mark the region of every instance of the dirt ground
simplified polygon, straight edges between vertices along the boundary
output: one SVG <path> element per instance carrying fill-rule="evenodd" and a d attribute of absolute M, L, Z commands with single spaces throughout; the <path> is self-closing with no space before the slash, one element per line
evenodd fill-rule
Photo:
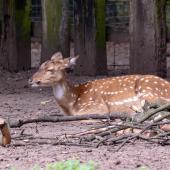
<path fill-rule="evenodd" d="M 86 147 L 55 145 L 57 146 L 45 145 L 28 145 L 15 147 L 13 146 L 4 147 L 0 146 L 0 170 L 6 170 L 11 168 L 9 167 L 15 167 L 19 170 L 29 170 L 33 165 L 38 164 L 42 166 L 52 162 L 70 159 L 78 159 L 84 162 L 92 160 L 98 165 L 98 170 L 135 170 L 142 166 L 148 167 L 152 170 L 170 170 L 170 146 L 162 146 L 139 141 L 134 144 L 127 144 L 120 151 L 115 151 L 118 146 L 102 146 L 98 148 Z M 50 88 L 46 88 L 40 89 L 41 88 L 32 89 L 27 84 L 28 78 L 33 74 L 34 70 L 27 72 L 23 72 L 12 74 L 4 71 L 0 71 L 0 117 L 13 119 L 37 117 L 38 115 L 60 113 L 57 108 Z M 20 133 L 24 129 L 24 134 L 31 135 L 35 137 L 59 137 L 65 134 L 72 134 L 83 131 L 100 123 L 84 122 L 63 122 L 59 123 L 40 123 L 34 124 L 34 123 L 25 125 L 20 128 L 15 128 L 11 129 L 12 137 Z M 80 77 L 82 78 L 72 77 L 73 81 L 83 81 L 89 79 L 86 77 Z M 49 101 L 46 105 L 42 105 L 42 101 Z"/>

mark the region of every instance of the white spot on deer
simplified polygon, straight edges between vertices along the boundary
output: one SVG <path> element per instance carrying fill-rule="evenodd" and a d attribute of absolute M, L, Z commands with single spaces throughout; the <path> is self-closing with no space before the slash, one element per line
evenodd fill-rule
<path fill-rule="evenodd" d="M 124 104 L 124 102 L 120 101 L 114 102 L 115 105 L 120 105 Z"/>
<path fill-rule="evenodd" d="M 88 99 L 91 101 L 94 99 L 91 97 Z"/>
<path fill-rule="evenodd" d="M 88 90 L 91 92 L 94 90 L 92 89 Z"/>
<path fill-rule="evenodd" d="M 99 93 L 103 94 L 105 92 L 102 91 Z"/>
<path fill-rule="evenodd" d="M 146 94 L 144 94 L 143 97 L 147 97 L 151 94 L 148 93 Z"/>
<path fill-rule="evenodd" d="M 147 80 L 146 78 L 145 82 L 149 82 L 148 78 Z"/>
<path fill-rule="evenodd" d="M 105 102 L 110 105 L 110 102 L 108 101 Z"/>
<path fill-rule="evenodd" d="M 138 96 L 134 96 L 133 99 L 133 101 L 137 101 L 139 99 Z"/>
<path fill-rule="evenodd" d="M 149 97 L 147 96 L 153 97 L 155 96 L 151 93 L 147 93 L 146 96 Z"/>
<path fill-rule="evenodd" d="M 126 102 L 132 102 L 134 100 L 132 98 L 128 98 L 127 100 L 126 98 Z"/>
<path fill-rule="evenodd" d="M 152 88 L 148 86 L 147 85 L 146 89 L 151 90 L 152 90 Z"/>
<path fill-rule="evenodd" d="M 130 100 L 126 99 L 122 101 L 125 103 L 128 103 L 129 101 Z"/>
<path fill-rule="evenodd" d="M 147 91 L 145 89 L 141 91 L 144 93 Z"/>
<path fill-rule="evenodd" d="M 158 84 L 158 82 L 156 81 L 154 81 L 154 84 Z"/>

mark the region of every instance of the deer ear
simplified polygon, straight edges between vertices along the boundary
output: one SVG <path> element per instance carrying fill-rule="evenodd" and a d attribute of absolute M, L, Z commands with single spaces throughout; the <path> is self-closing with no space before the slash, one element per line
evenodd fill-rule
<path fill-rule="evenodd" d="M 76 64 L 76 60 L 80 57 L 78 56 L 74 57 L 66 58 L 64 60 L 64 64 L 65 68 L 69 68 L 74 65 Z"/>
<path fill-rule="evenodd" d="M 70 66 L 73 65 L 75 65 L 77 60 L 79 57 L 80 56 L 74 56 L 76 57 L 71 57 L 69 60 Z"/>
<path fill-rule="evenodd" d="M 63 59 L 62 53 L 61 52 L 57 52 L 53 54 L 51 58 L 51 60 L 55 62 L 60 60 Z"/>

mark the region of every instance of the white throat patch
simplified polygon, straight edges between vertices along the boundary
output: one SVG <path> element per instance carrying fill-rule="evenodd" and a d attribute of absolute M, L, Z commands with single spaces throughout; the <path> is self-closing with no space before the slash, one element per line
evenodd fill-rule
<path fill-rule="evenodd" d="M 62 99 L 63 95 L 64 97 L 64 88 L 60 85 L 59 84 L 54 86 L 53 87 L 53 91 L 55 98 L 59 100 Z"/>

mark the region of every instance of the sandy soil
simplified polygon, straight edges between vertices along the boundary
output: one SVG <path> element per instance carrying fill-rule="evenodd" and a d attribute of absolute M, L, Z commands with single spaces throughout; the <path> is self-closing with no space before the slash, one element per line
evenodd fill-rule
<path fill-rule="evenodd" d="M 13 146 L 4 147 L 0 146 L 0 169 L 5 170 L 11 167 L 16 167 L 20 170 L 28 170 L 35 164 L 45 165 L 45 164 L 61 160 L 74 159 L 78 159 L 84 162 L 91 160 L 95 161 L 99 170 L 135 170 L 142 166 L 146 166 L 153 170 L 170 170 L 170 146 L 165 146 L 155 145 L 138 141 L 137 143 L 125 145 L 120 151 L 116 152 L 117 146 L 102 146 L 98 148 L 67 146 L 63 146 L 59 145 L 55 146 L 47 145 L 28 145 L 15 147 Z M 22 72 L 14 74 L 2 71 L 0 71 L 0 117 L 13 119 L 22 118 L 37 117 L 38 115 L 59 113 L 59 111 L 55 104 L 51 89 L 50 88 L 36 89 L 31 89 L 27 84 L 28 79 L 35 70 L 28 72 Z M 83 131 L 97 124 L 96 123 L 74 122 L 63 122 L 59 123 L 47 123 L 27 124 L 20 128 L 13 128 L 11 131 L 13 137 L 24 129 L 24 134 L 31 135 L 38 137 L 58 137 L 62 135 L 75 133 Z M 89 79 L 86 77 L 80 78 L 72 77 L 74 81 L 83 81 Z M 47 101 L 50 100 L 45 106 L 40 103 L 43 101 Z"/>

